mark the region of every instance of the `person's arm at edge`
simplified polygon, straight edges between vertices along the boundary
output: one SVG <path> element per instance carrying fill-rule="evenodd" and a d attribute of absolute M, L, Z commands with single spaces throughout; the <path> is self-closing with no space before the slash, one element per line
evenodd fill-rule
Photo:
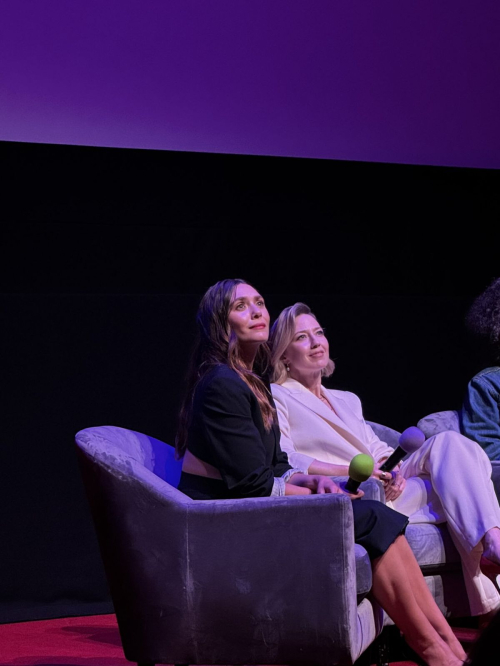
<path fill-rule="evenodd" d="M 466 394 L 460 416 L 460 423 L 462 434 L 479 444 L 491 460 L 500 460 L 500 423 L 499 394 L 494 385 L 483 376 L 471 380 L 468 385 Z"/>

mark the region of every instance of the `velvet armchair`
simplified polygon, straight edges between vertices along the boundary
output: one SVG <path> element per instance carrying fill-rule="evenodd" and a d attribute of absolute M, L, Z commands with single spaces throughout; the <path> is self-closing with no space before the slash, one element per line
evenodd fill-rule
<path fill-rule="evenodd" d="M 365 550 L 354 543 L 351 501 L 347 496 L 327 495 L 206 501 L 194 501 L 176 489 L 181 463 L 174 458 L 172 446 L 141 433 L 111 426 L 82 429 L 76 436 L 77 452 L 126 658 L 140 664 L 288 664 L 306 662 L 320 664 L 353 664 L 383 629 L 383 611 L 366 597 L 371 587 L 371 566 Z"/>

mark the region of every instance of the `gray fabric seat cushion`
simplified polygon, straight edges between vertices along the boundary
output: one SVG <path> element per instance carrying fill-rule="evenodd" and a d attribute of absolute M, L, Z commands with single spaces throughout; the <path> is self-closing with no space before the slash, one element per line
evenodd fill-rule
<path fill-rule="evenodd" d="M 439 524 L 420 523 L 416 524 L 409 524 L 406 530 L 406 537 L 411 548 L 414 553 L 418 563 L 422 567 L 434 567 L 446 564 L 448 569 L 455 564 L 460 567 L 461 563 L 460 557 L 449 534 L 446 524 Z"/>
<path fill-rule="evenodd" d="M 371 421 L 367 421 L 367 424 L 371 426 L 377 437 L 393 448 L 395 448 L 398 446 L 399 440 L 401 433 L 387 426 Z"/>
<path fill-rule="evenodd" d="M 362 600 L 370 591 L 372 584 L 372 569 L 369 557 L 365 549 L 360 544 L 355 544 L 356 579 L 357 599 L 358 605 Z"/>

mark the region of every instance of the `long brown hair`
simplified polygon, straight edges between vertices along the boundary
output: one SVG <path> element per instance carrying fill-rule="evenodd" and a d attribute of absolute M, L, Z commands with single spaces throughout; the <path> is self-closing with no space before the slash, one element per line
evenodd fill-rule
<path fill-rule="evenodd" d="M 235 290 L 238 284 L 249 284 L 241 279 L 226 279 L 218 282 L 210 287 L 201 300 L 196 317 L 197 327 L 197 334 L 186 379 L 186 386 L 179 416 L 179 424 L 175 442 L 177 458 L 181 458 L 186 450 L 188 431 L 192 415 L 194 391 L 201 379 L 215 366 L 224 364 L 232 368 L 249 387 L 257 398 L 266 430 L 270 430 L 275 417 L 275 411 L 269 399 L 269 391 L 259 375 L 265 373 L 270 363 L 270 351 L 267 343 L 260 344 L 254 364 L 255 372 L 246 368 L 241 357 L 237 337 L 228 324 L 229 313 Z"/>

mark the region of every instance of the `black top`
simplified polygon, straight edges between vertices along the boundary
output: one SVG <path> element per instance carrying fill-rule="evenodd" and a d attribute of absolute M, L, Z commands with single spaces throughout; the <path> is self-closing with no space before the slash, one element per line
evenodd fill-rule
<path fill-rule="evenodd" d="M 223 481 L 209 479 L 200 476 L 182 473 L 178 489 L 196 499 L 217 499 L 270 496 L 275 477 L 280 477 L 291 468 L 286 455 L 281 449 L 279 443 L 279 427 L 275 422 L 269 432 L 265 429 L 257 398 L 246 383 L 227 365 L 218 365 L 206 374 L 195 390 L 191 422 L 188 433 L 187 449 L 195 456 L 218 469 Z M 273 405 L 271 394 L 269 398 Z"/>

